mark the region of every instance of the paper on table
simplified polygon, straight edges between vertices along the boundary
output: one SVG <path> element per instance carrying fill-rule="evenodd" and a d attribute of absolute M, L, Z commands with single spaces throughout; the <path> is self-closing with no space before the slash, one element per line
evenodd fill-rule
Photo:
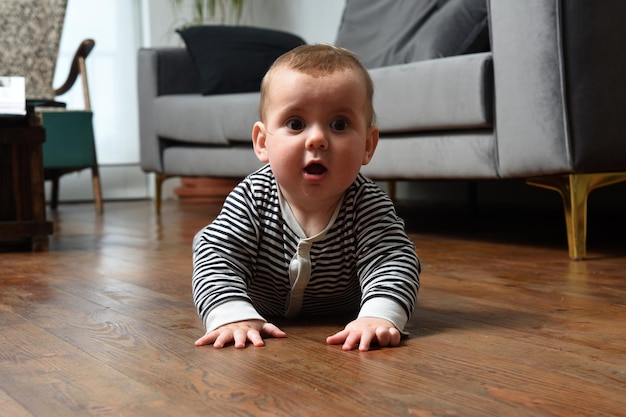
<path fill-rule="evenodd" d="M 22 115 L 26 115 L 25 84 L 25 78 L 18 76 L 0 76 L 0 114 Z"/>

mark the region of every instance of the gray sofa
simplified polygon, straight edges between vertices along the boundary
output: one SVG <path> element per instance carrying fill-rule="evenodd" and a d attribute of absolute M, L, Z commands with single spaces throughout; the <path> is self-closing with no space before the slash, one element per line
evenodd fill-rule
<path fill-rule="evenodd" d="M 410 2 L 398 0 L 376 1 L 348 0 L 336 43 L 356 51 L 368 66 L 375 84 L 375 107 L 381 136 L 373 162 L 363 168 L 363 173 L 376 180 L 466 179 L 471 180 L 524 178 L 530 184 L 559 191 L 563 197 L 567 224 L 569 255 L 574 260 L 586 256 L 586 197 L 592 189 L 626 180 L 626 57 L 624 53 L 626 4 L 623 0 L 491 0 L 486 3 L 485 20 L 490 47 L 486 53 L 466 50 L 460 56 L 429 43 L 426 53 L 422 44 L 406 43 L 407 34 L 397 29 L 412 16 L 404 7 Z M 197 71 L 185 48 L 143 48 L 138 55 L 141 164 L 144 171 L 157 173 L 157 211 L 162 181 L 171 176 L 242 177 L 261 166 L 251 149 L 250 128 L 257 119 L 258 92 L 201 96 Z M 447 33 L 452 29 L 441 22 L 432 23 L 435 12 L 443 16 L 447 5 L 466 0 L 435 0 L 423 2 L 430 8 L 415 13 L 427 21 L 419 28 L 430 36 L 437 31 Z M 392 20 L 396 24 L 384 36 L 384 25 Z M 462 9 L 463 19 L 477 10 Z"/>

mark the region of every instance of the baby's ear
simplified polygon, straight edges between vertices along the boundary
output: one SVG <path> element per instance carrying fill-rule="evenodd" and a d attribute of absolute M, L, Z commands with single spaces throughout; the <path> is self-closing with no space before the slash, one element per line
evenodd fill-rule
<path fill-rule="evenodd" d="M 379 137 L 379 130 L 377 126 L 373 125 L 373 126 L 368 127 L 366 135 L 366 145 L 362 163 L 362 165 L 367 165 L 371 160 L 373 156 L 378 143 Z"/>
<path fill-rule="evenodd" d="M 254 151 L 257 157 L 261 162 L 265 163 L 269 162 L 268 154 L 266 146 L 266 139 L 267 133 L 265 125 L 262 122 L 258 121 L 253 125 L 252 135 L 252 139 Z"/>

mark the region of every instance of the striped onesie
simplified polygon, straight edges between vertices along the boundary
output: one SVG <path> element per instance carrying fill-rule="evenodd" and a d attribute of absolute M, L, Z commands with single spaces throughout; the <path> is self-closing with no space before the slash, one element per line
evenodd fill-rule
<path fill-rule="evenodd" d="M 401 331 L 414 311 L 419 284 L 420 265 L 413 244 L 404 231 L 404 223 L 396 214 L 391 200 L 378 186 L 360 174 L 345 193 L 326 229 L 314 236 L 306 236 L 282 197 L 270 167 L 266 165 L 243 180 L 228 196 L 220 213 L 214 221 L 196 234 L 193 245 L 193 268 L 192 287 L 195 304 L 208 332 L 231 322 L 277 316 L 287 317 L 358 313 L 358 317 L 374 317 L 386 319 Z"/>

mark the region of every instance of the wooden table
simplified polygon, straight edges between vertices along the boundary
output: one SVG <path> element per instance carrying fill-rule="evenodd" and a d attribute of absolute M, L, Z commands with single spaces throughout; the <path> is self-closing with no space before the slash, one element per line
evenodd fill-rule
<path fill-rule="evenodd" d="M 42 150 L 42 145 L 45 140 L 45 132 L 38 117 L 31 112 L 26 116 L 0 116 L 0 245 L 6 244 L 27 243 L 32 251 L 48 251 L 48 237 L 53 231 L 52 223 L 46 220 Z"/>

